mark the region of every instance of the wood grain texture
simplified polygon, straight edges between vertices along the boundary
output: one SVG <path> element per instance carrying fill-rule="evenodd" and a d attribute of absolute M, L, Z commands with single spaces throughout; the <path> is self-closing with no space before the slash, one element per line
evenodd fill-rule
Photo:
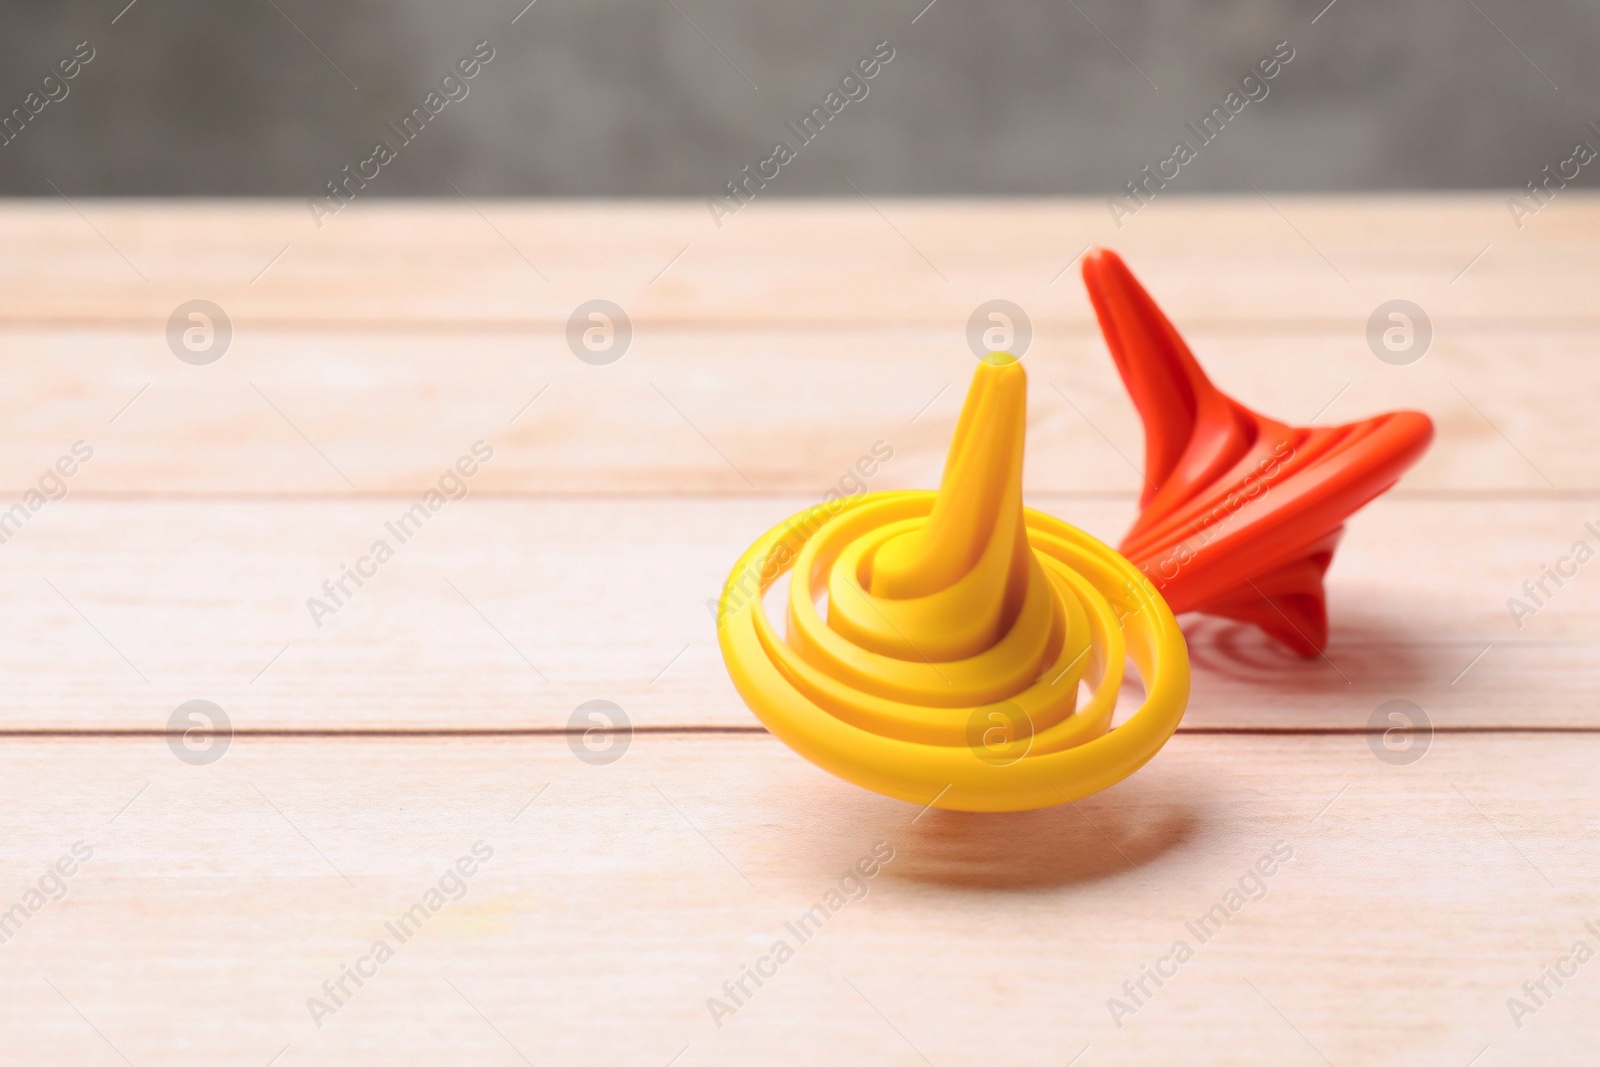
<path fill-rule="evenodd" d="M 1600 197 L 1570 189 L 1519 231 L 1501 196 L 1163 198 L 1117 228 L 1103 200 L 942 201 L 938 200 L 758 201 L 718 229 L 702 202 L 358 202 L 318 229 L 303 201 L 17 202 L 0 208 L 0 241 L 28 252 L 0 266 L 0 320 L 40 323 L 134 323 L 159 329 L 177 304 L 199 296 L 219 302 L 238 323 L 365 323 L 390 331 L 432 324 L 477 331 L 521 324 L 559 330 L 578 303 L 601 296 L 618 301 L 641 324 L 718 322 L 766 328 L 804 323 L 964 323 L 973 306 L 997 296 L 1040 307 L 1035 319 L 1090 325 L 1090 311 L 1062 270 L 1090 243 L 1115 245 L 1176 315 L 1192 322 L 1315 321 L 1361 325 L 1381 301 L 1407 296 L 1440 317 L 1505 324 L 1595 319 L 1592 297 L 1600 272 L 1590 251 L 1600 231 Z"/>
<path fill-rule="evenodd" d="M 241 328 L 220 362 L 197 368 L 174 359 L 161 330 L 0 329 L 0 351 L 11 387 L 0 401 L 0 486 L 14 498 L 77 440 L 87 441 L 97 454 L 74 479 L 72 491 L 179 495 L 417 493 L 480 438 L 497 448 L 476 486 L 497 493 L 695 492 L 823 494 L 881 440 L 896 457 L 873 480 L 877 488 L 935 485 L 974 362 L 958 319 L 943 327 L 839 330 L 636 330 L 630 350 L 615 364 L 593 367 L 574 357 L 562 336 L 524 331 L 480 337 L 457 333 L 409 335 Z M 1439 321 L 1431 350 L 1416 364 L 1393 367 L 1375 358 L 1360 322 L 1307 332 L 1263 325 L 1246 333 L 1187 331 L 1191 344 L 1218 385 L 1248 405 L 1286 421 L 1338 423 L 1401 407 L 1425 410 L 1437 423 L 1437 440 L 1400 491 L 1600 493 L 1600 463 L 1589 400 L 1600 388 L 1591 332 L 1572 329 L 1461 330 Z M 1030 399 L 1026 487 L 1034 491 L 1137 491 L 1144 454 L 1140 425 L 1099 334 L 1073 334 L 1042 325 L 1029 349 Z"/>
<path fill-rule="evenodd" d="M 758 202 L 718 230 L 698 203 L 359 203 L 319 230 L 297 202 L 0 203 L 0 239 L 21 253 L 0 264 L 0 517 L 80 441 L 94 452 L 0 547 L 0 1039 L 6 1063 L 407 1063 L 1404 1064 L 1572 1064 L 1589 1055 L 1600 980 L 1587 966 L 1538 1003 L 1523 990 L 1583 938 L 1600 950 L 1594 895 L 1600 563 L 1545 577 L 1581 541 L 1600 547 L 1594 360 L 1600 197 L 1569 190 L 1519 232 L 1499 196 L 1160 200 L 1117 229 L 1100 201 Z M 1332 637 L 1325 658 L 1300 662 L 1242 626 L 1187 618 L 1195 691 L 1180 733 L 1140 774 L 1075 806 L 1008 816 L 923 812 L 829 778 L 761 731 L 726 679 L 708 606 L 737 555 L 761 532 L 837 487 L 880 440 L 894 456 L 862 481 L 872 490 L 934 485 L 971 365 L 964 328 L 980 300 L 1012 299 L 1033 319 L 1027 501 L 1114 543 L 1133 515 L 1142 440 L 1070 263 L 1091 242 L 1118 247 L 1171 315 L 1223 389 L 1289 421 L 1341 421 L 1404 405 L 1431 413 L 1440 434 L 1421 466 L 1351 522 L 1328 579 Z M 563 337 L 573 307 L 598 296 L 622 303 L 636 327 L 630 351 L 609 367 L 578 361 Z M 208 367 L 178 362 L 164 336 L 174 306 L 197 297 L 221 303 L 236 329 L 227 355 Z M 1367 348 L 1367 317 L 1393 297 L 1424 306 L 1435 340 L 1419 363 L 1390 367 Z M 222 705 L 235 731 L 212 764 L 184 763 L 162 735 L 176 706 L 196 698 Z M 481 840 L 494 854 L 404 945 L 385 930 Z M 895 856 L 804 945 L 788 929 L 882 841 Z M 391 528 L 481 438 L 496 454 L 404 543 Z M 568 719 L 588 699 L 616 701 L 633 726 L 605 737 L 616 763 L 580 761 Z M 719 1028 L 706 1002 L 787 936 L 796 954 Z M 306 603 L 383 538 L 396 553 L 319 628 Z M 397 952 L 317 1026 L 307 1004 L 387 936 Z M 1383 745 L 1386 701 L 1411 700 L 1428 716 L 1400 760 Z M 1158 990 L 1127 991 L 1181 939 L 1195 952 Z M 1253 865 L 1279 842 L 1293 851 L 1254 895 Z M 94 855 L 59 884 L 47 871 L 80 840 Z M 1229 920 L 1203 940 L 1188 926 L 1221 902 Z"/>
<path fill-rule="evenodd" d="M 1582 937 L 1595 945 L 1590 841 L 1600 828 L 1593 778 L 1600 737 L 1438 736 L 1419 763 L 1396 767 L 1376 760 L 1362 737 L 1178 737 L 1138 776 L 1071 808 L 993 816 L 927 811 L 857 790 L 807 765 L 772 738 L 641 737 L 611 766 L 580 764 L 562 739 L 402 742 L 237 742 L 216 764 L 186 767 L 160 741 L 10 742 L 0 752 L 0 851 L 7 907 L 77 840 L 94 856 L 0 948 L 0 1017 L 9 1057 L 28 1062 L 219 1064 L 441 1063 L 744 1063 L 1051 1064 L 1139 1064 L 1462 1063 L 1527 1064 L 1581 1061 L 1600 989 L 1586 966 L 1518 1029 L 1505 1002 Z M 494 855 L 404 944 L 385 929 L 480 840 Z M 894 856 L 804 944 L 787 929 L 882 841 Z M 396 952 L 318 1028 L 306 1002 L 381 939 Z M 781 939 L 795 952 L 719 1029 L 706 1003 Z M 1118 1028 L 1106 1002 L 1183 940 L 1194 954 Z M 1244 881 L 1247 896 L 1204 942 L 1188 928 Z M 1277 843 L 1294 855 L 1254 886 L 1255 863 Z"/>
<path fill-rule="evenodd" d="M 0 728 L 160 728 L 178 703 L 200 697 L 218 702 L 241 729 L 562 727 L 578 704 L 591 699 L 614 700 L 640 727 L 755 724 L 730 684 L 717 651 L 711 604 L 744 546 L 808 503 L 800 497 L 478 499 L 450 503 L 404 544 L 391 528 L 414 500 L 67 500 L 52 504 L 0 549 L 6 581 L 0 584 Z M 1333 629 L 1325 658 L 1304 661 L 1277 650 L 1249 629 L 1215 620 L 1187 619 L 1196 671 L 1187 727 L 1364 728 L 1375 707 L 1389 699 L 1412 699 L 1444 726 L 1597 726 L 1591 693 L 1600 680 L 1600 587 L 1586 569 L 1564 583 L 1535 614 L 1516 620 L 1506 604 L 1581 539 L 1600 543 L 1584 524 L 1600 517 L 1586 501 L 1520 500 L 1496 507 L 1474 499 L 1380 499 L 1352 523 L 1328 578 Z M 1114 542 L 1133 514 L 1133 501 L 1039 494 L 1028 502 Z M 382 540 L 396 553 L 330 617 L 307 606 L 310 597 L 334 606 L 323 587 Z"/>

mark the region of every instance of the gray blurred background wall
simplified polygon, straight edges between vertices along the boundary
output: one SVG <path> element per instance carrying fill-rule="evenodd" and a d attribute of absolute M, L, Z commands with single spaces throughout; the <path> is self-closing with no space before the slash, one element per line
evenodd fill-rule
<path fill-rule="evenodd" d="M 757 166 L 801 119 L 881 40 L 895 56 L 774 180 L 766 195 L 883 194 L 1110 194 L 1173 148 L 1281 40 L 1295 56 L 1175 180 L 1180 191 L 1517 188 L 1572 155 L 1576 141 L 1600 141 L 1600 0 L 1420 0 L 1404 4 L 1343 0 L 1198 0 L 1132 4 L 1107 0 L 870 0 L 535 0 L 389 0 L 172 0 L 7 1 L 0 16 L 0 112 L 25 107 L 30 119 L 0 151 L 0 194 L 167 195 L 181 194 L 318 196 L 343 167 L 363 160 L 478 41 L 487 41 L 495 56 L 379 175 L 363 195 L 498 195 L 714 195 L 747 164 Z M 83 40 L 95 53 L 58 98 L 32 114 L 27 95 Z M 1584 168 L 1576 184 L 1591 184 L 1598 164 Z"/>

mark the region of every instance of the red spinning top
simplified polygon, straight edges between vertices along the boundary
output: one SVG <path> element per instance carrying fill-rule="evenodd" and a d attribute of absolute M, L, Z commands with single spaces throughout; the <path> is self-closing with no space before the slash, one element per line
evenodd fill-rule
<path fill-rule="evenodd" d="M 1152 580 L 1175 613 L 1195 611 L 1251 623 L 1302 656 L 1316 655 L 1327 642 L 1327 620 L 1323 579 L 1348 516 L 1390 487 L 1424 452 L 1434 433 L 1430 418 L 1416 411 L 1397 411 L 1334 427 L 1297 427 L 1260 415 L 1219 391 L 1207 378 L 1177 331 L 1115 252 L 1095 248 L 1084 259 L 1083 276 L 1109 349 L 1145 427 L 1146 451 L 1141 513 L 1118 548 Z"/>

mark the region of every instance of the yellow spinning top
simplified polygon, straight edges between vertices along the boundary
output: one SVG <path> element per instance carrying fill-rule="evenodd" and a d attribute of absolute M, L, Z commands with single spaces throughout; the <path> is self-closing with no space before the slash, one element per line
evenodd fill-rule
<path fill-rule="evenodd" d="M 916 804 L 975 811 L 1029 810 L 1080 798 L 1116 783 L 1146 763 L 1172 735 L 1186 707 L 1190 682 L 1186 645 L 1172 613 L 1142 572 L 1116 551 L 1064 522 L 1021 505 L 1027 376 L 1013 356 L 991 352 L 977 369 L 956 428 L 939 491 L 894 491 L 823 501 L 768 532 L 743 555 L 730 575 L 719 604 L 719 641 L 730 675 L 741 696 L 769 729 L 808 760 L 851 782 Z M 1123 725 L 1109 729 L 1127 658 L 1131 658 L 1146 686 L 1145 702 Z M 762 597 L 787 572 L 790 576 L 786 627 L 774 626 Z"/>

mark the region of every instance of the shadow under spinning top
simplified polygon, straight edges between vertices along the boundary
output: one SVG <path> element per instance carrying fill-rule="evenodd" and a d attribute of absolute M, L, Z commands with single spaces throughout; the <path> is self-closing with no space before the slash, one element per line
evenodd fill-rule
<path fill-rule="evenodd" d="M 1152 581 L 1175 613 L 1194 611 L 1252 623 L 1289 648 L 1309 658 L 1323 650 L 1328 631 L 1323 578 L 1349 515 L 1389 488 L 1425 452 L 1434 431 L 1429 417 L 1416 411 L 1397 411 L 1334 427 L 1296 427 L 1256 413 L 1218 390 L 1208 379 L 1175 328 L 1115 252 L 1096 248 L 1083 259 L 1083 276 L 1108 347 L 1144 424 L 1146 451 L 1141 513 L 1119 547 Z"/>

